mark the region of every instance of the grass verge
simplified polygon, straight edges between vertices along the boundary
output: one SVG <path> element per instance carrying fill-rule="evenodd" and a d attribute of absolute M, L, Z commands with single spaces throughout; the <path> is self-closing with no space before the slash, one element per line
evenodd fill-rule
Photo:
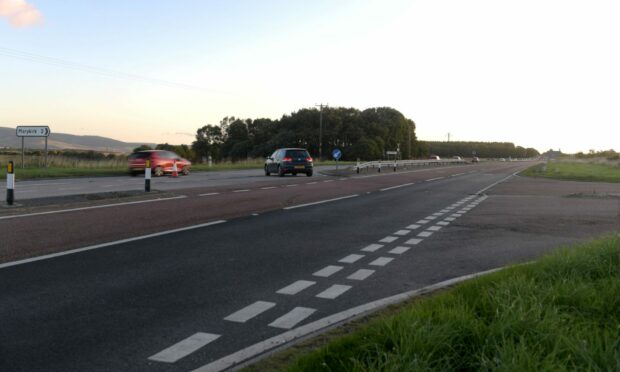
<path fill-rule="evenodd" d="M 398 371 L 421 370 L 501 370 L 512 371 L 531 370 L 587 370 L 620 371 L 620 237 L 610 237 L 572 248 L 559 251 L 532 264 L 517 266 L 464 283 L 448 291 L 426 298 L 416 300 L 396 313 L 380 316 L 348 335 L 333 340 L 312 353 L 298 357 L 291 363 L 262 365 L 270 369 L 294 371 Z M 248 369 L 261 368 L 259 364 Z"/>
<path fill-rule="evenodd" d="M 565 162 L 560 162 L 556 161 L 545 164 L 541 164 L 528 168 L 520 174 L 532 177 L 540 177 L 564 180 L 586 181 L 593 182 L 620 182 L 620 167 L 604 164 Z"/>

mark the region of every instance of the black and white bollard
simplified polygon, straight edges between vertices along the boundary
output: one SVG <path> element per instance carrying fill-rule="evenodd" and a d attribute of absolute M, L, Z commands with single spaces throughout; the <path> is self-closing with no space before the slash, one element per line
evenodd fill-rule
<path fill-rule="evenodd" d="M 151 188 L 151 167 L 150 160 L 146 160 L 145 167 L 145 192 L 150 192 Z"/>
<path fill-rule="evenodd" d="M 15 178 L 14 171 L 14 165 L 13 161 L 9 161 L 7 168 L 7 195 L 6 200 L 8 205 L 13 205 L 14 199 Z"/>

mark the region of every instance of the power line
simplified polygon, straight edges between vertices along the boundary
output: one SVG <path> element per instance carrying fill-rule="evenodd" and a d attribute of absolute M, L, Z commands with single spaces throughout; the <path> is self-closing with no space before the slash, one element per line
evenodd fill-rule
<path fill-rule="evenodd" d="M 203 87 L 144 76 L 82 64 L 57 58 L 40 55 L 8 48 L 0 47 L 0 56 L 8 57 L 28 61 L 34 63 L 43 64 L 72 70 L 85 72 L 113 78 L 131 81 L 147 83 L 161 85 L 176 88 L 203 91 L 215 91 Z"/>

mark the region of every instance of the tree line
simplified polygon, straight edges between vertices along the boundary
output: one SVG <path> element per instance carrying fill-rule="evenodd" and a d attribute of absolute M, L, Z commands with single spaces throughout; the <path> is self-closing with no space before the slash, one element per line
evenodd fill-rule
<path fill-rule="evenodd" d="M 440 142 L 427 141 L 423 142 L 419 142 L 420 149 L 420 153 L 437 155 L 441 157 L 451 157 L 456 156 L 467 157 L 471 157 L 475 156 L 483 158 L 532 158 L 540 155 L 536 149 L 532 148 L 525 148 L 509 142 L 460 142 L 456 141 L 448 142 Z"/>

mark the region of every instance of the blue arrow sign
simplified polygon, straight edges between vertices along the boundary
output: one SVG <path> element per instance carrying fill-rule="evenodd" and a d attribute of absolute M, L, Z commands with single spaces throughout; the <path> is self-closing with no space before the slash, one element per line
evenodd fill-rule
<path fill-rule="evenodd" d="M 335 160 L 339 160 L 341 158 L 342 154 L 341 150 L 339 149 L 335 149 L 332 151 L 332 155 Z"/>

